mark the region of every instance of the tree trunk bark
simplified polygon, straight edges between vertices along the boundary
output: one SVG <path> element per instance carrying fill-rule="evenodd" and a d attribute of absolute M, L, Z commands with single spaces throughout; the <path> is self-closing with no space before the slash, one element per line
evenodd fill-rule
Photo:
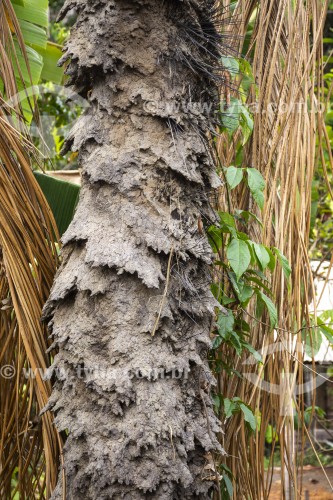
<path fill-rule="evenodd" d="M 55 413 L 58 430 L 69 430 L 64 457 L 68 499 L 129 499 L 156 498 L 160 500 L 208 499 L 217 482 L 217 472 L 211 469 L 212 453 L 221 452 L 216 436 L 220 427 L 213 411 L 210 393 L 214 380 L 208 368 L 207 353 L 210 346 L 210 332 L 216 304 L 210 291 L 211 251 L 200 223 L 214 218 L 207 192 L 218 184 L 206 132 L 211 126 L 218 93 L 216 89 L 219 40 L 214 22 L 214 2 L 193 0 L 69 0 L 62 11 L 63 17 L 70 8 L 77 9 L 77 19 L 62 62 L 71 59 L 67 70 L 73 89 L 89 99 L 91 107 L 75 126 L 66 144 L 78 152 L 83 179 L 80 200 L 74 220 L 64 236 L 63 263 L 45 309 L 45 317 L 49 319 L 55 346 L 59 348 L 52 368 L 57 381 L 49 405 Z M 59 481 L 53 499 L 63 498 L 64 485 Z"/>

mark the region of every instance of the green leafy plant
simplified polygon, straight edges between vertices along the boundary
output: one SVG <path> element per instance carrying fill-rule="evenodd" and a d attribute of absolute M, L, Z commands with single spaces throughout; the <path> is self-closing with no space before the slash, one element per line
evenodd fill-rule
<path fill-rule="evenodd" d="M 11 12 L 15 13 L 17 18 L 17 22 L 8 22 L 13 36 L 13 46 L 15 53 L 13 59 L 13 66 L 18 91 L 22 91 L 32 85 L 37 85 L 41 80 L 52 81 L 59 84 L 63 79 L 63 69 L 57 67 L 57 62 L 62 54 L 60 46 L 52 42 L 48 41 L 47 28 L 48 30 L 48 0 L 11 0 L 11 3 L 7 2 L 8 16 L 8 20 L 12 19 Z M 25 116 L 29 122 L 32 118 L 31 99 L 21 99 L 21 101 Z M 25 53 L 23 53 L 21 48 L 23 42 L 25 45 Z"/>
<path fill-rule="evenodd" d="M 238 306 L 242 309 L 246 308 L 253 296 L 257 299 L 258 311 L 265 307 L 268 312 L 272 329 L 277 325 L 277 311 L 271 297 L 268 274 L 274 271 L 277 261 L 279 261 L 288 279 L 291 271 L 287 260 L 279 250 L 274 247 L 270 248 L 250 239 L 246 233 L 246 225 L 250 219 L 261 225 L 260 219 L 253 213 L 249 211 L 237 211 L 233 213 L 219 212 L 220 224 L 211 226 L 208 230 L 209 237 L 213 250 L 220 258 L 216 261 L 216 265 L 227 277 L 230 285 L 227 293 L 219 286 L 214 286 L 214 292 L 217 299 L 225 306 L 231 304 Z M 258 205 L 262 205 L 263 201 L 265 184 L 261 175 L 256 169 L 246 169 L 248 186 L 251 193 L 255 194 Z M 239 183 L 246 180 L 243 170 L 232 167 L 226 169 L 226 178 L 230 189 L 235 189 Z M 223 313 L 218 317 L 221 324 L 230 326 L 232 320 L 227 321 L 221 320 Z M 220 335 L 225 335 L 224 327 L 220 326 Z"/>
<path fill-rule="evenodd" d="M 210 242 L 216 257 L 215 265 L 216 279 L 212 287 L 214 295 L 223 308 L 218 314 L 214 332 L 212 354 L 212 364 L 216 373 L 226 372 L 229 377 L 235 377 L 241 382 L 242 375 L 237 368 L 237 360 L 249 357 L 260 366 L 263 361 L 261 354 L 253 347 L 251 336 L 251 322 L 268 321 L 267 328 L 272 331 L 278 324 L 278 313 L 271 287 L 270 279 L 278 264 L 282 269 L 287 281 L 290 280 L 291 270 L 288 260 L 278 248 L 265 246 L 259 239 L 250 238 L 251 228 L 256 227 L 254 233 L 260 237 L 262 226 L 260 213 L 264 208 L 266 183 L 260 171 L 250 166 L 244 167 L 244 146 L 250 139 L 253 128 L 253 118 L 245 102 L 247 93 L 254 80 L 250 64 L 245 59 L 223 58 L 224 67 L 228 70 L 231 81 L 237 83 L 240 92 L 237 98 L 231 97 L 228 102 L 222 102 L 221 111 L 220 132 L 228 135 L 232 140 L 235 151 L 234 157 L 235 163 L 229 167 L 220 166 L 228 201 L 225 211 L 218 211 L 219 221 L 207 229 Z M 234 417 L 243 421 L 250 437 L 260 427 L 260 418 L 256 416 L 250 405 L 237 395 L 226 397 L 222 387 L 214 396 L 215 410 L 227 427 Z M 226 499 L 232 498 L 234 493 L 233 475 L 224 462 L 221 466 L 221 498 Z M 248 210 L 239 209 L 230 203 L 230 194 L 234 190 L 242 197 L 247 196 L 250 201 Z"/>
<path fill-rule="evenodd" d="M 35 177 L 44 194 L 47 201 L 53 213 L 58 229 L 60 236 L 66 231 L 73 218 L 79 197 L 80 190 L 80 186 L 72 183 L 57 179 L 45 174 L 38 172 L 34 172 Z"/>

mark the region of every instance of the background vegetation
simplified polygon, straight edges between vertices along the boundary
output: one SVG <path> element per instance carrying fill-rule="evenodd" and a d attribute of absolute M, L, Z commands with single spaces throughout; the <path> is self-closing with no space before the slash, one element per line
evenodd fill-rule
<path fill-rule="evenodd" d="M 306 406 L 302 395 L 294 396 L 295 385 L 303 380 L 304 349 L 314 357 L 323 338 L 333 344 L 332 316 L 321 317 L 311 310 L 310 304 L 315 295 L 310 259 L 332 261 L 333 199 L 332 187 L 333 89 L 331 11 L 325 24 L 327 5 L 320 1 L 290 2 L 287 7 L 277 0 L 265 1 L 242 0 L 238 2 L 224 2 L 223 14 L 229 25 L 224 34 L 228 51 L 222 60 L 227 88 L 222 89 L 218 128 L 213 144 L 223 188 L 211 197 L 219 215 L 219 223 L 212 227 L 202 221 L 216 255 L 212 286 L 216 298 L 228 312 L 218 314 L 213 334 L 210 358 L 218 383 L 214 397 L 215 407 L 226 431 L 220 440 L 229 455 L 211 459 L 217 464 L 221 488 L 218 498 L 268 498 L 274 465 L 280 465 L 285 498 L 289 498 L 293 481 L 301 491 L 299 468 L 305 463 L 318 461 L 319 455 L 314 451 L 303 454 L 309 443 L 312 418 L 325 418 L 316 405 Z M 1 32 L 4 36 L 0 46 L 0 133 L 3 138 L 0 145 L 1 189 L 0 218 L 1 275 L 0 358 L 2 364 L 16 365 L 18 377 L 8 380 L 0 377 L 0 409 L 2 433 L 0 439 L 0 498 L 47 498 L 55 484 L 63 439 L 57 435 L 48 412 L 38 417 L 49 396 L 52 386 L 38 375 L 31 383 L 21 376 L 22 369 L 50 366 L 49 339 L 39 320 L 58 262 L 56 243 L 72 217 L 78 191 L 62 184 L 39 182 L 53 210 L 54 219 L 31 170 L 76 170 L 76 154 L 61 155 L 61 150 L 68 127 L 84 109 L 84 103 L 75 101 L 68 105 L 66 95 L 60 95 L 56 86 L 65 83 L 64 72 L 55 66 L 69 33 L 70 15 L 62 25 L 54 22 L 62 1 L 50 1 L 50 23 L 48 19 L 46 0 L 6 0 L 0 7 Z M 261 389 L 260 379 L 283 387 L 288 399 Z M 40 85 L 29 97 L 15 101 L 14 96 L 33 85 Z M 302 113 L 296 112 L 295 103 L 303 104 Z M 318 103 L 324 106 L 322 112 L 314 111 Z M 279 112 L 282 104 L 287 106 L 287 112 Z M 327 455 L 321 454 L 325 466 Z M 292 380 L 284 375 L 294 373 Z"/>

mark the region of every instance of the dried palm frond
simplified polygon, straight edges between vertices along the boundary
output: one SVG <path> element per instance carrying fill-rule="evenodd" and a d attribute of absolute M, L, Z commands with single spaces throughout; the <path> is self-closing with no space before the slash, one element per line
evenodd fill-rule
<path fill-rule="evenodd" d="M 40 417 L 40 412 L 47 403 L 51 390 L 51 382 L 42 378 L 52 358 L 46 352 L 50 344 L 45 327 L 40 320 L 43 305 L 48 296 L 58 262 L 56 245 L 57 233 L 56 226 L 49 208 L 32 172 L 32 161 L 36 156 L 25 127 L 22 110 L 19 102 L 10 106 L 5 103 L 18 92 L 18 81 L 15 75 L 15 65 L 19 69 L 14 43 L 15 38 L 27 65 L 26 50 L 17 20 L 9 0 L 4 0 L 0 5 L 0 244 L 0 498 L 7 499 L 13 498 L 38 499 L 49 497 L 57 479 L 59 456 L 61 452 L 61 440 L 53 424 L 52 416 L 47 412 Z M 31 107 L 36 106 L 32 100 Z"/>
<path fill-rule="evenodd" d="M 281 452 L 281 494 L 283 499 L 302 498 L 301 472 L 298 465 L 302 463 L 302 445 L 305 441 L 304 429 L 297 435 L 294 426 L 294 412 L 298 413 L 301 422 L 304 409 L 304 394 L 296 394 L 296 387 L 303 384 L 303 359 L 304 329 L 311 335 L 310 325 L 314 323 L 308 310 L 314 293 L 308 251 L 312 182 L 316 163 L 316 139 L 323 117 L 316 113 L 316 106 L 321 99 L 321 86 L 322 34 L 328 3 L 317 0 L 258 0 L 240 0 L 234 12 L 239 22 L 237 32 L 245 35 L 250 18 L 256 18 L 248 50 L 258 91 L 258 100 L 254 88 L 248 100 L 249 104 L 257 100 L 253 137 L 245 149 L 244 166 L 252 166 L 260 170 L 266 181 L 266 198 L 264 210 L 260 215 L 263 221 L 263 231 L 256 224 L 247 228 L 252 240 L 279 248 L 288 259 L 293 269 L 290 284 L 279 265 L 272 276 L 271 286 L 278 309 L 278 325 L 274 333 L 270 330 L 268 317 L 256 322 L 254 309 L 247 311 L 245 319 L 251 323 L 251 344 L 259 351 L 264 352 L 262 365 L 251 367 L 241 359 L 236 359 L 234 369 L 243 374 L 243 379 L 231 378 L 222 373 L 219 381 L 224 397 L 238 396 L 250 406 L 260 419 L 260 425 L 254 436 L 247 432 L 240 418 L 234 417 L 227 425 L 223 445 L 229 455 L 227 462 L 237 479 L 234 483 L 234 498 L 268 499 L 272 479 L 274 447 L 278 441 Z M 246 210 L 253 209 L 253 203 L 244 187 L 229 193 L 232 207 Z M 221 163 L 225 166 L 233 164 L 235 152 L 233 143 L 223 136 L 218 145 Z M 265 470 L 264 452 L 266 431 L 269 425 L 274 429 L 269 468 Z M 262 378 L 270 384 L 270 389 L 260 388 Z M 254 384 L 245 373 L 257 376 L 258 383 Z"/>

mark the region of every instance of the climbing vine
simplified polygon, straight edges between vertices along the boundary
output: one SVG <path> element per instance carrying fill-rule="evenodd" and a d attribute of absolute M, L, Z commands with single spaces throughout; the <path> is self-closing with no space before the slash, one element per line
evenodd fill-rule
<path fill-rule="evenodd" d="M 235 152 L 235 164 L 230 166 L 221 165 L 219 171 L 227 201 L 227 209 L 218 211 L 218 222 L 210 226 L 207 230 L 211 246 L 215 254 L 213 292 L 215 297 L 221 306 L 214 329 L 211 357 L 211 365 L 217 375 L 224 371 L 231 377 L 242 378 L 242 374 L 234 368 L 236 358 L 251 356 L 256 364 L 262 364 L 262 355 L 252 346 L 250 318 L 260 322 L 264 315 L 269 319 L 269 329 L 274 330 L 278 321 L 278 313 L 270 284 L 270 278 L 279 262 L 288 281 L 292 272 L 288 261 L 278 248 L 265 246 L 260 241 L 260 237 L 255 241 L 250 238 L 248 228 L 256 226 L 256 234 L 261 235 L 262 223 L 259 213 L 264 209 L 265 197 L 265 180 L 259 171 L 251 166 L 244 167 L 244 145 L 250 140 L 254 124 L 253 117 L 246 103 L 247 93 L 254 80 L 250 64 L 243 58 L 223 57 L 223 63 L 228 72 L 228 77 L 231 84 L 238 88 L 237 97 L 227 96 L 221 103 L 219 132 L 228 136 L 234 144 Z M 260 422 L 260 415 L 256 415 L 250 405 L 237 396 L 229 399 L 220 387 L 214 395 L 215 409 L 221 421 L 227 421 L 237 415 L 242 417 L 249 433 L 255 432 Z M 221 495 L 223 500 L 233 498 L 232 471 L 225 463 L 220 463 Z M 251 209 L 247 210 L 239 209 L 230 203 L 232 190 L 238 190 L 241 196 L 248 196 Z"/>

